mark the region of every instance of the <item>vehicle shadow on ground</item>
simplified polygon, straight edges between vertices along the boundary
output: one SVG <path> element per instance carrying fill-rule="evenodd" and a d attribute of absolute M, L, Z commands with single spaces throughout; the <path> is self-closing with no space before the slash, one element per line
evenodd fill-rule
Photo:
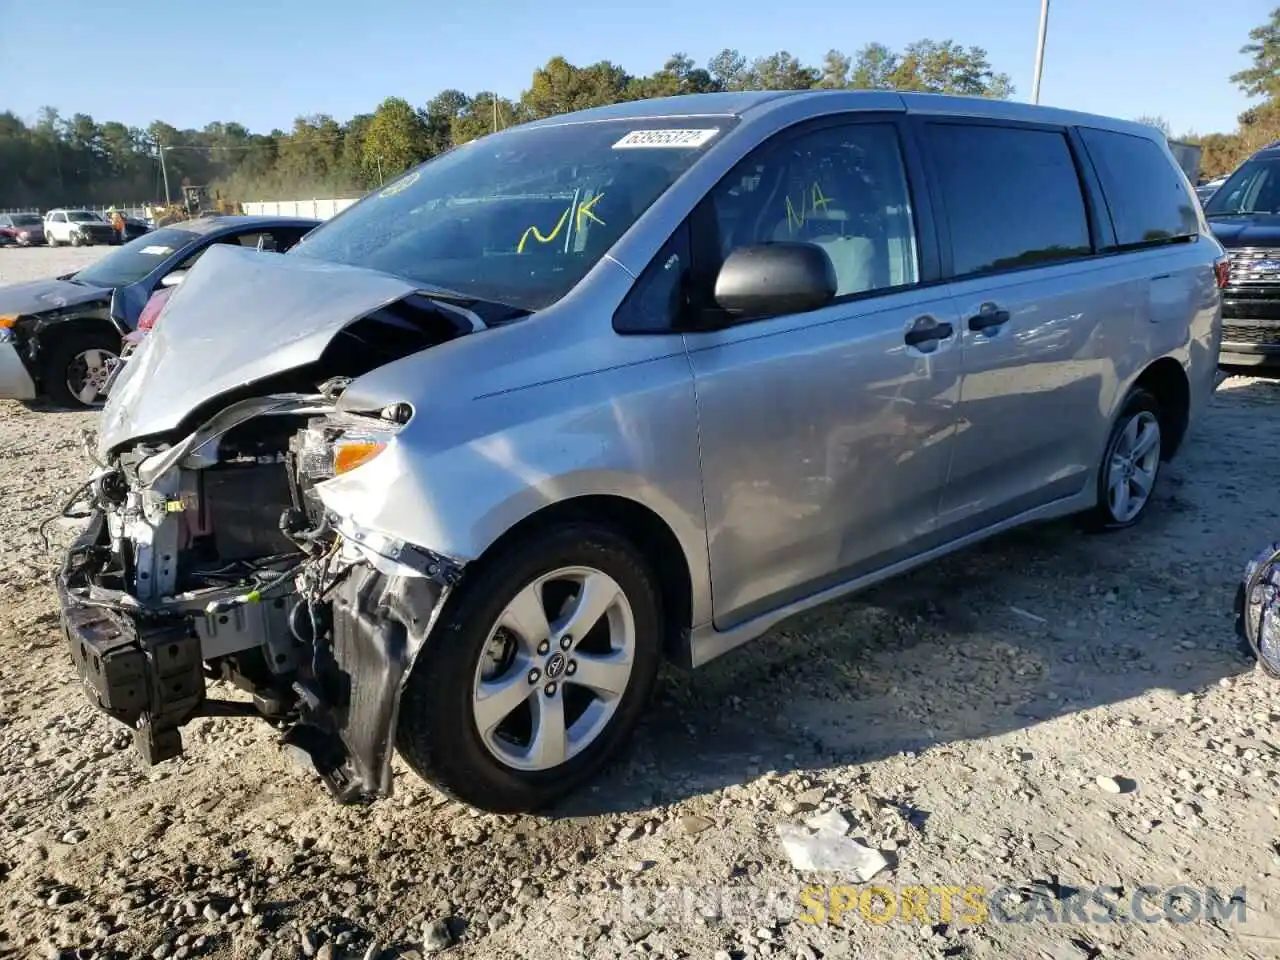
<path fill-rule="evenodd" d="M 846 601 L 793 618 L 760 639 L 694 673 L 666 672 L 658 698 L 627 754 L 592 787 L 568 799 L 553 815 L 640 812 L 749 781 L 766 772 L 807 771 L 819 777 L 829 768 L 866 763 L 951 742 L 996 736 L 1071 714 L 1130 700 L 1160 689 L 1183 695 L 1252 669 L 1234 631 L 1232 600 L 1243 564 L 1279 532 L 1233 517 L 1246 507 L 1203 490 L 1205 469 L 1222 470 L 1215 429 L 1194 435 L 1182 457 L 1166 468 L 1148 517 L 1134 530 L 1088 537 L 1071 520 L 1025 528 L 960 553 Z M 1231 390 L 1214 406 L 1274 406 L 1280 402 L 1280 384 L 1254 382 Z M 1197 551 L 1205 537 L 1220 548 L 1212 559 Z"/>

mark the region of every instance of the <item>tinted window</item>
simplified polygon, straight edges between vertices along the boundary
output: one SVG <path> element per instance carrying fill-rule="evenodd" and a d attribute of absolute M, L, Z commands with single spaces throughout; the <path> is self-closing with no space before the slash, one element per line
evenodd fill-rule
<path fill-rule="evenodd" d="M 86 211 L 72 211 L 67 214 L 68 219 L 73 222 L 102 222 L 101 218 L 96 214 Z"/>
<path fill-rule="evenodd" d="M 958 276 L 1045 263 L 1091 253 L 1087 215 L 1076 168 L 1064 133 L 994 126 L 931 123 L 927 128 L 927 142 L 940 183 L 952 248 L 953 274 Z"/>
<path fill-rule="evenodd" d="M 52 214 L 50 218 L 52 222 L 66 222 L 66 215 L 61 212 L 57 212 Z"/>
<path fill-rule="evenodd" d="M 892 125 L 868 123 L 822 129 L 797 136 L 784 134 L 758 148 L 725 177 L 707 196 L 715 237 L 698 236 L 696 256 L 713 255 L 715 262 L 698 268 L 704 279 L 712 278 L 725 257 L 736 248 L 776 241 L 807 241 L 821 247 L 832 261 L 837 277 L 837 297 L 914 283 L 918 280 L 918 262 L 911 205 L 897 132 Z"/>
<path fill-rule="evenodd" d="M 645 119 L 518 127 L 459 146 L 416 168 L 320 226 L 289 253 L 370 268 L 534 311 L 551 304 L 570 290 L 632 224 L 734 121 L 724 117 L 701 117 L 681 121 Z"/>
<path fill-rule="evenodd" d="M 32 214 L 17 214 L 8 218 L 11 223 L 17 226 L 39 226 L 42 222 L 39 216 Z"/>
<path fill-rule="evenodd" d="M 74 275 L 76 280 L 106 287 L 114 287 L 136 282 L 150 273 L 171 255 L 197 238 L 197 234 L 174 228 L 160 228 L 126 243 Z"/>
<path fill-rule="evenodd" d="M 1100 179 L 1119 243 L 1123 246 L 1197 235 L 1199 228 L 1198 218 L 1182 171 L 1176 167 L 1157 143 L 1143 137 L 1082 127 L 1080 133 Z"/>
<path fill-rule="evenodd" d="M 1204 209 L 1208 217 L 1260 213 L 1280 213 L 1280 157 L 1272 157 L 1248 159 L 1216 190 L 1205 204 Z"/>

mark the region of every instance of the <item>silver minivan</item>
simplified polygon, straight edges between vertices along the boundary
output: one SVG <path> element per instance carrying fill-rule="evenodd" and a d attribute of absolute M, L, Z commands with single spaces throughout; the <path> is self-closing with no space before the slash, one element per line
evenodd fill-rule
<path fill-rule="evenodd" d="M 1021 524 L 1078 513 L 1094 529 L 1128 528 L 1144 515 L 1162 462 L 1173 455 L 1214 387 L 1226 262 L 1161 135 L 1140 124 L 997 101 L 912 94 L 837 91 L 714 94 L 618 104 L 520 126 L 459 147 L 403 175 L 316 230 L 284 257 L 215 247 L 193 268 L 112 390 L 92 452 L 96 465 L 76 508 L 89 521 L 57 579 L 69 647 L 91 701 L 129 726 L 149 763 L 181 754 L 180 726 L 198 715 L 266 715 L 341 801 L 389 795 L 395 747 L 418 773 L 454 797 L 488 810 L 535 810 L 579 786 L 619 749 L 640 716 L 663 658 L 696 668 L 797 613 Z M 235 682 L 252 698 L 211 700 L 209 677 Z"/>

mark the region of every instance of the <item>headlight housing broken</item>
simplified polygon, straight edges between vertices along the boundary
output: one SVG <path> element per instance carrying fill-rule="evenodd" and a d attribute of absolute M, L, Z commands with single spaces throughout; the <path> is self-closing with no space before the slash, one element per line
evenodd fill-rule
<path fill-rule="evenodd" d="M 353 470 L 377 457 L 412 418 L 413 410 L 408 404 L 394 404 L 373 415 L 365 415 L 336 413 L 311 420 L 294 441 L 298 478 L 312 486 Z"/>

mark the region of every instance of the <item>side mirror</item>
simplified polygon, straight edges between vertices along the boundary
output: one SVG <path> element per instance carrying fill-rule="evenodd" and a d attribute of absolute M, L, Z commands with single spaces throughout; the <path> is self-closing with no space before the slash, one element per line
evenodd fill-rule
<path fill-rule="evenodd" d="M 187 272 L 185 269 L 179 269 L 171 272 L 161 279 L 160 284 L 163 287 L 170 288 L 179 285 L 183 280 Z"/>
<path fill-rule="evenodd" d="M 788 241 L 769 243 L 736 249 L 727 257 L 717 276 L 713 294 L 716 304 L 732 317 L 743 318 L 805 312 L 826 305 L 834 298 L 837 288 L 836 274 L 829 257 L 820 247 L 809 243 Z"/>

